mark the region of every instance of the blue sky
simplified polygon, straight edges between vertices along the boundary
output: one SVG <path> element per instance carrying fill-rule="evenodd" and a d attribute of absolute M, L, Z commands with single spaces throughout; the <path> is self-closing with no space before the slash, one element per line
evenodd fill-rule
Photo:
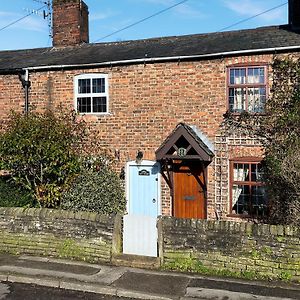
<path fill-rule="evenodd" d="M 189 34 L 219 31 L 223 28 L 279 5 L 284 4 L 288 0 L 188 0 L 188 1 L 166 12 L 128 29 L 100 41 L 116 41 Z M 37 9 L 41 7 L 44 0 L 0 0 L 0 50 L 32 48 L 52 46 L 47 23 L 41 16 L 32 15 L 8 28 L 1 30 L 6 25 L 28 14 L 27 9 Z M 85 0 L 90 12 L 90 41 L 93 42 L 102 38 L 141 19 L 145 18 L 174 4 L 181 0 Z M 287 4 L 277 9 L 231 28 L 227 30 L 235 30 L 287 23 Z"/>

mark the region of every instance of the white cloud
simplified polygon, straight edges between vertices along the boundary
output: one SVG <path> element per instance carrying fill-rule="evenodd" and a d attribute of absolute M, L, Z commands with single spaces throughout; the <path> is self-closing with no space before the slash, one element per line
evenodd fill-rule
<path fill-rule="evenodd" d="M 93 13 L 89 15 L 91 16 L 89 17 L 90 21 L 94 21 L 103 20 L 110 18 L 119 14 L 119 12 L 106 11 L 106 12 Z"/>
<path fill-rule="evenodd" d="M 195 8 L 196 5 L 192 5 L 188 3 L 183 3 L 177 6 L 176 6 L 170 10 L 170 14 L 172 12 L 176 14 L 176 16 L 182 17 L 197 18 L 201 18 L 206 16 L 200 11 L 196 9 Z M 138 0 L 139 4 L 142 2 L 144 3 L 160 5 L 165 6 L 165 8 L 172 6 L 179 2 L 178 0 Z M 196 2 L 198 6 L 200 4 Z M 131 0 L 134 1 L 138 1 L 136 0 Z M 195 0 L 198 1 L 200 0 Z"/>
<path fill-rule="evenodd" d="M 39 32 L 43 32 L 47 31 L 47 21 L 42 18 L 31 17 L 27 17 L 29 18 L 24 19 L 13 26 L 17 26 L 15 27 L 18 28 L 26 30 Z"/>
<path fill-rule="evenodd" d="M 30 31 L 40 32 L 44 32 L 47 31 L 47 21 L 46 21 L 42 18 L 38 16 L 29 16 L 19 21 L 14 24 L 10 25 L 7 29 L 12 28 Z M 6 26 L 14 22 L 23 17 L 23 15 L 18 14 L 9 12 L 1 11 L 0 12 L 0 26 L 1 28 Z"/>
<path fill-rule="evenodd" d="M 174 10 L 176 13 L 177 14 L 184 17 L 195 18 L 202 18 L 206 17 L 206 15 L 198 10 L 196 9 L 194 9 L 190 6 L 186 4 L 182 4 L 174 8 Z"/>
<path fill-rule="evenodd" d="M 10 12 L 0 11 L 0 17 L 11 17 L 15 16 L 15 14 Z"/>
<path fill-rule="evenodd" d="M 238 0 L 223 0 L 224 5 L 231 10 L 240 15 L 246 17 L 250 17 L 261 13 L 265 11 L 274 7 L 274 1 L 273 4 L 269 1 L 245 0 L 242 1 Z M 269 22 L 272 21 L 281 22 L 285 21 L 285 15 L 286 5 L 281 7 L 273 10 L 258 16 L 261 20 Z"/>
<path fill-rule="evenodd" d="M 175 4 L 175 1 L 173 0 L 142 0 L 144 2 L 152 3 L 156 4 L 169 5 Z M 139 1 L 140 2 L 141 0 Z"/>

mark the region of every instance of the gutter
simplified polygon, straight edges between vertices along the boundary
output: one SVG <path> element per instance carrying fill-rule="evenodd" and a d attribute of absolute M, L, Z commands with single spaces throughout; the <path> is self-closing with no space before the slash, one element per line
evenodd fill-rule
<path fill-rule="evenodd" d="M 171 61 L 192 60 L 197 60 L 213 58 L 228 56 L 232 56 L 242 54 L 250 54 L 266 52 L 279 52 L 291 50 L 300 50 L 300 45 L 298 46 L 279 47 L 262 49 L 246 50 L 232 51 L 198 55 L 182 56 L 159 57 L 153 58 L 144 58 L 128 60 L 111 61 L 96 63 L 79 64 L 65 65 L 52 65 L 32 67 L 27 67 L 26 70 L 32 71 L 66 69 L 82 68 L 110 66 L 125 64 L 151 63 Z"/>
<path fill-rule="evenodd" d="M 279 47 L 259 49 L 222 52 L 210 54 L 195 55 L 187 56 L 173 56 L 167 57 L 145 58 L 127 60 L 111 61 L 96 63 L 79 64 L 65 65 L 49 65 L 32 67 L 16 68 L 9 68 L 0 70 L 0 74 L 4 75 L 7 74 L 17 74 L 26 70 L 31 71 L 57 70 L 66 69 L 86 68 L 95 67 L 99 67 L 131 64 L 148 63 L 162 62 L 173 61 L 196 60 L 215 58 L 220 57 L 233 56 L 241 54 L 269 53 L 275 52 L 293 51 L 300 50 L 300 44 L 299 46 L 295 46 Z"/>

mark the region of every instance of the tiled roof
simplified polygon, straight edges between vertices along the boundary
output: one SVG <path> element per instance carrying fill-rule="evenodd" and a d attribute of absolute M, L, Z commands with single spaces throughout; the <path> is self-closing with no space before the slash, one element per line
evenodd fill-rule
<path fill-rule="evenodd" d="M 200 56 L 232 55 L 233 52 L 268 51 L 275 52 L 269 48 L 300 47 L 300 33 L 290 30 L 288 26 L 273 26 L 254 29 L 214 33 L 155 38 L 148 39 L 105 43 L 86 44 L 80 46 L 64 48 L 42 48 L 26 50 L 8 51 L 0 51 L 0 72 L 7 70 L 12 70 L 31 67 L 54 66 L 69 66 L 91 64 L 107 64 L 119 62 L 148 59 L 154 58 L 158 59 L 175 57 Z"/>

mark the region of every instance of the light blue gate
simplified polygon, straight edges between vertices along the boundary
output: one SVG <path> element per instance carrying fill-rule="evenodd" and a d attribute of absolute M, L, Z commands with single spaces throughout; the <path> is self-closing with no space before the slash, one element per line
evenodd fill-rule
<path fill-rule="evenodd" d="M 123 245 L 123 253 L 157 257 L 157 230 L 156 225 L 157 217 L 160 213 L 160 167 L 159 163 L 151 161 L 143 161 L 139 164 L 130 161 L 127 165 L 126 179 L 127 187 L 127 210 L 128 214 L 124 216 Z"/>

